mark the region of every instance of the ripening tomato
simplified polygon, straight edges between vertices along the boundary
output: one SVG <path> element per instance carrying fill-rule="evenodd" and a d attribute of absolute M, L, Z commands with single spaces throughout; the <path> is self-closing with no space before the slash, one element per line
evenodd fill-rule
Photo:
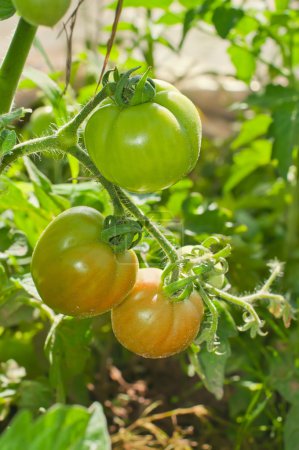
<path fill-rule="evenodd" d="M 215 263 L 214 269 L 202 275 L 203 279 L 208 283 L 214 287 L 220 289 L 224 286 L 225 280 L 225 274 L 221 272 L 223 268 L 221 262 Z M 203 261 L 204 257 L 198 256 L 198 257 L 192 254 L 192 250 L 193 250 L 195 246 L 189 245 L 183 247 L 178 250 L 178 256 L 184 256 L 189 257 L 195 265 L 199 264 Z M 207 248 L 207 257 L 210 252 Z"/>
<path fill-rule="evenodd" d="M 85 130 L 85 143 L 90 156 L 97 167 L 108 180 L 132 192 L 145 193 L 164 189 L 174 184 L 191 171 L 195 165 L 199 155 L 201 140 L 201 123 L 198 111 L 191 101 L 170 84 L 159 80 L 154 80 L 156 87 L 156 94 L 153 100 L 149 102 L 121 108 L 110 99 L 105 99 L 88 121 Z"/>
<path fill-rule="evenodd" d="M 21 16 L 29 23 L 35 26 L 44 25 L 44 26 L 53 27 L 64 15 L 67 11 L 71 3 L 71 0 L 12 0 L 13 4 L 20 16 Z"/>
<path fill-rule="evenodd" d="M 134 286 L 138 269 L 138 262 L 135 253 L 131 250 L 116 255 L 107 244 L 101 241 L 100 237 L 103 224 L 103 216 L 93 208 L 87 207 L 74 207 L 62 213 L 53 220 L 43 232 L 34 250 L 31 268 L 32 276 L 38 291 L 43 301 L 56 311 L 68 315 L 83 317 L 95 316 L 107 311 L 124 299 Z"/>
<path fill-rule="evenodd" d="M 161 358 L 173 355 L 187 348 L 192 342 L 198 333 L 203 316 L 204 308 L 200 295 L 195 291 L 185 300 L 176 302 L 165 295 L 162 290 L 161 281 L 162 270 L 153 268 L 139 269 L 136 283 L 130 294 L 116 307 L 112 309 L 112 325 L 115 336 L 122 345 L 131 351 L 146 358 Z"/>

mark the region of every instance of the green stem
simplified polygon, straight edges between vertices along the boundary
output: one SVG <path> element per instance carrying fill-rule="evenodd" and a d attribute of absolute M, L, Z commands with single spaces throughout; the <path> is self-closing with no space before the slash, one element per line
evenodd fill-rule
<path fill-rule="evenodd" d="M 11 164 L 20 157 L 38 152 L 41 152 L 47 150 L 61 150 L 57 137 L 58 136 L 52 135 L 54 136 L 49 136 L 30 140 L 19 144 L 14 147 L 11 152 L 4 155 L 2 159 L 0 159 L 0 174 Z"/>
<path fill-rule="evenodd" d="M 123 208 L 122 205 L 134 216 L 142 223 L 147 230 L 158 242 L 161 247 L 164 251 L 171 262 L 176 262 L 178 258 L 175 248 L 171 244 L 160 231 L 139 209 L 136 205 L 134 205 L 130 199 L 119 187 L 115 186 L 107 180 L 102 175 L 91 161 L 88 155 L 79 146 L 75 146 L 68 149 L 68 153 L 72 154 L 76 158 L 95 176 L 96 176 L 104 187 L 109 193 L 114 205 L 115 209 Z"/>
<path fill-rule="evenodd" d="M 37 27 L 32 26 L 21 18 L 20 19 L 9 48 L 1 66 L 0 71 L 0 115 L 9 112 L 21 74 L 37 30 Z"/>
<path fill-rule="evenodd" d="M 263 294 L 257 293 L 249 296 L 245 296 L 241 298 L 230 294 L 214 287 L 209 286 L 209 288 L 213 294 L 217 295 L 217 297 L 221 298 L 235 305 L 239 306 L 244 309 L 253 317 L 255 321 L 261 328 L 262 322 L 259 317 L 251 303 L 252 301 L 256 301 L 260 298 L 271 298 L 272 294 Z"/>
<path fill-rule="evenodd" d="M 69 148 L 67 152 L 73 155 L 77 159 L 93 174 L 97 177 L 103 186 L 108 192 L 113 204 L 115 215 L 123 215 L 124 211 L 123 207 L 116 192 L 115 186 L 107 180 L 103 176 L 96 167 L 91 161 L 87 153 L 77 145 Z"/>
<path fill-rule="evenodd" d="M 161 233 L 157 226 L 150 221 L 147 216 L 142 213 L 139 209 L 130 199 L 119 187 L 115 186 L 116 192 L 125 208 L 142 223 L 147 230 L 158 242 L 170 261 L 171 262 L 175 263 L 178 259 L 177 253 L 174 246 L 169 242 L 167 238 Z"/>
<path fill-rule="evenodd" d="M 59 129 L 58 134 L 59 135 L 78 133 L 77 132 L 78 129 L 84 121 L 89 115 L 99 104 L 103 100 L 109 95 L 109 91 L 105 87 L 96 95 L 81 109 L 77 115 L 73 117 L 70 121 Z"/>

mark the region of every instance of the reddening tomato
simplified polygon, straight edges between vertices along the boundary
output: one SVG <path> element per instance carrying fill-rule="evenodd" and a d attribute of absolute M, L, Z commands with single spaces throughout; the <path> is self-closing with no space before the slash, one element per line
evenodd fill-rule
<path fill-rule="evenodd" d="M 220 261 L 214 265 L 214 269 L 202 275 L 204 280 L 205 281 L 214 287 L 218 289 L 222 288 L 225 282 L 225 273 L 219 273 L 223 267 Z M 183 247 L 178 250 L 178 256 L 184 256 L 189 257 L 194 265 L 199 264 L 204 261 L 204 256 L 193 256 L 192 251 L 195 247 L 191 245 L 188 245 Z M 207 258 L 209 251 L 207 248 Z"/>
<path fill-rule="evenodd" d="M 72 208 L 62 213 L 53 220 L 43 232 L 33 252 L 31 268 L 32 276 L 38 291 L 43 301 L 54 310 L 67 315 L 83 317 L 95 316 L 105 312 L 123 300 L 128 294 L 135 284 L 138 268 L 138 261 L 134 251 L 130 250 L 116 255 L 107 244 L 101 241 L 101 232 L 103 224 L 103 216 L 93 208 L 82 206 Z"/>
<path fill-rule="evenodd" d="M 71 0 L 12 0 L 12 2 L 20 16 L 21 16 L 29 23 L 36 26 L 42 25 L 52 27 L 62 18 L 67 11 L 71 3 Z"/>
<path fill-rule="evenodd" d="M 154 80 L 156 87 L 156 94 L 153 101 L 123 108 L 119 107 L 111 99 L 103 101 L 88 121 L 85 130 L 85 143 L 90 156 L 97 167 L 108 180 L 132 192 L 145 193 L 165 189 L 178 181 L 193 169 L 198 159 L 201 141 L 201 123 L 198 111 L 191 101 L 170 84 L 159 80 Z"/>
<path fill-rule="evenodd" d="M 203 316 L 204 310 L 203 303 L 199 294 L 194 291 L 187 299 L 177 302 L 173 301 L 163 293 L 161 283 L 162 270 L 153 268 L 139 269 L 136 283 L 130 294 L 117 306 L 111 312 L 113 332 L 120 343 L 129 350 L 141 356 L 148 358 L 164 358 L 180 352 L 190 345 L 198 333 Z"/>

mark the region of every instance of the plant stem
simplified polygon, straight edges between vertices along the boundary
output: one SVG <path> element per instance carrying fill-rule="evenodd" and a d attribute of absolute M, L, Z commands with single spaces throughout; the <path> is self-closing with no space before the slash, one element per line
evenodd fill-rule
<path fill-rule="evenodd" d="M 100 102 L 106 98 L 109 94 L 108 90 L 105 87 L 96 95 L 80 110 L 78 114 L 71 119 L 68 123 L 61 127 L 59 131 L 58 130 L 58 135 L 68 133 L 68 134 L 77 133 L 77 131 L 80 126 L 93 110 L 97 107 Z"/>
<path fill-rule="evenodd" d="M 170 261 L 174 263 L 178 260 L 178 257 L 175 248 L 168 240 L 160 231 L 156 225 L 149 220 L 147 216 L 142 213 L 139 209 L 130 199 L 119 187 L 115 186 L 116 191 L 122 203 L 128 211 L 138 219 L 144 226 L 147 230 L 158 242 Z"/>
<path fill-rule="evenodd" d="M 0 71 L 0 115 L 9 112 L 21 74 L 37 30 L 37 27 L 31 25 L 21 18 L 20 19 L 9 48 L 1 66 Z"/>
<path fill-rule="evenodd" d="M 91 161 L 89 157 L 82 148 L 78 145 L 69 148 L 67 152 L 74 156 L 77 159 L 93 174 L 97 177 L 103 186 L 108 192 L 114 207 L 114 211 L 116 215 L 123 215 L 124 211 L 123 207 L 118 196 L 116 192 L 115 186 L 110 182 L 100 173 L 96 167 Z"/>
<path fill-rule="evenodd" d="M 171 244 L 160 231 L 139 209 L 136 205 L 134 205 L 130 199 L 119 187 L 115 186 L 107 180 L 102 175 L 91 161 L 88 155 L 79 146 L 75 146 L 68 149 L 68 153 L 72 154 L 76 158 L 95 176 L 96 176 L 104 187 L 108 192 L 113 202 L 115 209 L 122 208 L 122 205 L 136 217 L 144 226 L 147 230 L 157 241 L 171 262 L 176 262 L 178 258 L 175 248 Z"/>
<path fill-rule="evenodd" d="M 55 134 L 51 136 L 48 136 L 40 138 L 33 139 L 16 145 L 12 150 L 12 151 L 4 155 L 2 159 L 0 159 L 0 174 L 12 163 L 17 159 L 22 156 L 29 155 L 33 153 L 40 152 L 47 150 L 61 150 L 58 140 Z"/>
<path fill-rule="evenodd" d="M 260 294 L 258 293 L 250 295 L 251 296 L 238 297 L 218 289 L 214 287 L 209 287 L 213 294 L 214 294 L 221 298 L 246 310 L 254 319 L 256 323 L 260 326 L 262 326 L 262 323 L 260 319 L 252 305 L 251 302 L 260 298 L 271 298 L 271 294 Z"/>

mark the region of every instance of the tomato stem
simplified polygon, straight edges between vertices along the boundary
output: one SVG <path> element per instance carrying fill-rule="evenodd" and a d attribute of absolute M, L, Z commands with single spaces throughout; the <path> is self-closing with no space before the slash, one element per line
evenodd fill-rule
<path fill-rule="evenodd" d="M 0 69 L 0 115 L 9 112 L 21 74 L 36 33 L 37 27 L 27 23 L 24 19 L 20 18 L 9 48 L 4 59 Z"/>
<path fill-rule="evenodd" d="M 125 208 L 134 216 L 140 221 L 147 230 L 158 242 L 162 249 L 165 253 L 170 261 L 170 262 L 174 263 L 178 261 L 177 253 L 175 248 L 169 241 L 161 232 L 155 224 L 151 222 L 149 218 L 140 211 L 138 207 L 134 204 L 121 188 L 115 186 L 116 192 Z"/>

